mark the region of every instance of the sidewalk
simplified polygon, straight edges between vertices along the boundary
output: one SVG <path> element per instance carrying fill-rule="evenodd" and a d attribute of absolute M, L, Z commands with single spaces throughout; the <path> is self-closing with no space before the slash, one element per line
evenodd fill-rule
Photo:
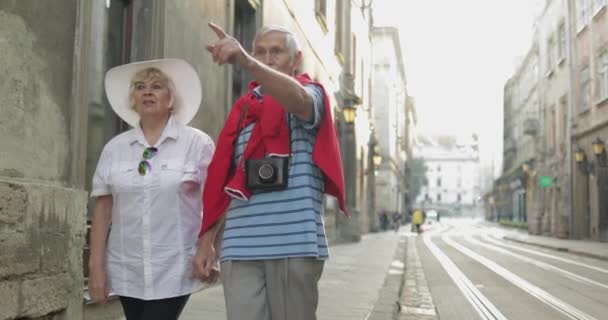
<path fill-rule="evenodd" d="M 360 243 L 335 245 L 330 247 L 330 259 L 326 262 L 319 286 L 320 295 L 317 313 L 317 320 L 364 320 L 368 318 L 378 300 L 379 295 L 399 244 L 404 235 L 389 231 L 385 232 L 364 235 Z M 226 320 L 222 286 L 216 286 L 200 292 L 191 296 L 180 319 L 185 320 Z"/>
<path fill-rule="evenodd" d="M 489 223 L 489 225 L 498 228 L 503 232 L 502 238 L 513 241 L 545 248 L 589 257 L 602 260 L 608 261 L 608 243 L 596 241 L 562 239 L 544 236 L 532 235 L 528 234 L 527 231 L 506 228 L 494 223 Z"/>

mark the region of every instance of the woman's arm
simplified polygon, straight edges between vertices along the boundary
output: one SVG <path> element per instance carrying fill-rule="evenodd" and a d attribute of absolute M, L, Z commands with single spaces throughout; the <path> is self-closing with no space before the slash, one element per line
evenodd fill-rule
<path fill-rule="evenodd" d="M 113 203 L 113 199 L 111 195 L 97 197 L 93 217 L 91 228 L 90 241 L 89 270 L 89 294 L 94 302 L 103 303 L 107 300 L 109 292 L 107 285 L 107 279 L 105 271 L 105 264 L 106 244 L 109 227 L 111 220 L 111 215 Z"/>
<path fill-rule="evenodd" d="M 214 283 L 217 279 L 219 275 L 218 257 L 224 230 L 225 219 L 223 215 L 218 221 L 207 230 L 198 241 L 196 254 L 193 258 L 193 276 L 204 282 L 210 283 Z"/>

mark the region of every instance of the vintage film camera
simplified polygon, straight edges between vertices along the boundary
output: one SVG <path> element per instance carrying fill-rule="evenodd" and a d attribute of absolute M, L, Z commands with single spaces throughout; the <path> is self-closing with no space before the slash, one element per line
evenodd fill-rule
<path fill-rule="evenodd" d="M 246 184 L 248 189 L 254 193 L 268 192 L 286 189 L 288 184 L 288 177 L 289 157 L 279 157 L 273 156 L 260 159 L 252 159 L 246 160 L 245 164 Z"/>

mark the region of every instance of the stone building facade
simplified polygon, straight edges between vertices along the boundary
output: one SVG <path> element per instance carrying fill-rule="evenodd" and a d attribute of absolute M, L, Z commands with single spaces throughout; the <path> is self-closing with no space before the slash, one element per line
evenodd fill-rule
<path fill-rule="evenodd" d="M 585 155 L 582 163 L 573 163 L 572 182 L 573 215 L 569 225 L 571 237 L 604 241 L 608 241 L 608 176 L 605 150 L 600 155 L 594 152 L 593 144 L 597 141 L 602 144 L 608 143 L 608 78 L 608 9 L 606 0 L 596 0 L 594 1 L 572 1 L 570 4 L 572 23 L 571 35 L 573 44 L 571 69 L 573 82 L 572 126 L 572 136 L 573 152 L 582 151 Z"/>
<path fill-rule="evenodd" d="M 539 90 L 538 86 L 539 72 L 539 56 L 538 45 L 535 40 L 516 72 L 509 80 L 504 88 L 504 96 L 503 169 L 503 174 L 499 180 L 497 186 L 500 191 L 495 197 L 496 211 L 495 217 L 499 220 L 504 219 L 522 221 L 528 221 L 528 202 L 532 193 L 527 193 L 529 181 L 523 169 L 523 164 L 534 162 L 541 146 L 539 135 L 541 131 Z"/>
<path fill-rule="evenodd" d="M 521 77 L 521 67 L 505 86 L 504 174 L 496 182 L 492 200 L 496 205 L 496 210 L 504 212 L 506 217 L 513 217 L 513 210 L 509 211 L 509 205 L 500 207 L 509 197 L 505 187 L 512 178 L 521 180 L 525 187 L 529 232 L 537 234 L 544 234 L 562 238 L 588 239 L 608 241 L 608 176 L 605 150 L 597 149 L 597 154 L 594 146 L 603 146 L 608 138 L 608 114 L 604 107 L 608 102 L 608 38 L 605 31 L 608 27 L 607 0 L 546 0 L 544 9 L 537 21 L 532 48 L 536 48 L 539 74 L 533 84 L 538 98 L 539 111 L 535 116 L 536 128 L 534 135 L 528 134 L 538 148 L 532 149 L 532 155 L 521 158 L 521 141 L 513 136 L 513 128 L 520 124 L 526 126 L 526 122 L 516 117 L 513 111 L 518 106 L 517 97 L 522 94 L 515 85 Z M 527 169 L 517 174 L 520 166 Z"/>
<path fill-rule="evenodd" d="M 401 43 L 398 30 L 393 27 L 374 27 L 372 31 L 373 51 L 373 93 L 375 133 L 378 137 L 378 155 L 382 158 L 376 170 L 376 212 L 387 212 L 389 216 L 393 213 L 406 214 L 406 203 L 407 185 L 405 168 L 407 157 L 406 125 L 408 96 L 405 63 L 401 48 Z"/>
<path fill-rule="evenodd" d="M 456 216 L 474 216 L 478 213 L 480 202 L 480 178 L 481 168 L 479 160 L 479 143 L 475 135 L 467 137 L 420 135 L 414 148 L 414 154 L 423 160 L 426 168 L 425 178 L 426 182 L 422 187 L 414 203 L 427 210 L 433 209 L 442 214 Z"/>
<path fill-rule="evenodd" d="M 539 196 L 529 206 L 535 206 L 535 210 L 530 210 L 528 222 L 530 232 L 536 234 L 551 234 L 561 237 L 567 236 L 568 232 L 569 192 L 570 188 L 569 181 L 570 174 L 568 165 L 571 152 L 568 140 L 569 97 L 572 93 L 568 91 L 571 74 L 568 62 L 569 37 L 568 32 L 569 22 L 567 18 L 567 1 L 557 0 L 547 4 L 537 24 L 537 31 L 538 43 L 541 60 L 539 67 L 539 75 L 538 84 L 542 109 L 539 120 L 543 123 L 544 130 L 539 133 L 539 138 L 542 142 L 537 153 L 539 160 L 531 172 L 537 174 L 530 179 L 529 190 Z M 538 183 L 538 176 L 550 177 L 553 186 L 541 188 Z"/>

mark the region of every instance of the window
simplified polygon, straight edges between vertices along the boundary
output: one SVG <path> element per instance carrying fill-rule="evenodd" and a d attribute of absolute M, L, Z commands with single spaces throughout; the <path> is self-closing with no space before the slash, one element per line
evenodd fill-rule
<path fill-rule="evenodd" d="M 591 98 L 591 83 L 589 71 L 589 67 L 587 66 L 582 68 L 580 72 L 580 102 L 579 111 L 582 112 L 587 110 L 590 108 Z"/>
<path fill-rule="evenodd" d="M 564 152 L 567 131 L 568 121 L 568 112 L 567 97 L 565 96 L 560 99 L 560 104 L 561 122 L 559 126 L 559 130 L 560 152 Z"/>
<path fill-rule="evenodd" d="M 441 202 L 442 200 L 442 195 L 441 194 L 437 194 L 437 202 Z"/>
<path fill-rule="evenodd" d="M 555 144 L 557 140 L 556 133 L 557 120 L 556 115 L 556 110 L 555 106 L 551 106 L 547 108 L 546 109 L 546 120 L 547 138 L 546 136 L 547 144 L 550 150 L 554 150 Z"/>
<path fill-rule="evenodd" d="M 590 20 L 593 3 L 592 1 L 596 1 L 594 0 L 580 0 L 576 2 L 577 8 L 577 27 L 579 30 L 583 28 Z"/>
<path fill-rule="evenodd" d="M 351 32 L 350 51 L 350 72 L 353 77 L 356 77 L 356 69 L 357 65 L 356 61 L 357 57 L 357 39 L 355 34 Z"/>
<path fill-rule="evenodd" d="M 441 172 L 441 165 L 438 165 L 437 167 L 437 171 L 440 172 Z"/>
<path fill-rule="evenodd" d="M 566 57 L 567 42 L 567 38 L 565 24 L 564 22 L 561 22 L 558 27 L 558 58 L 560 61 Z"/>
<path fill-rule="evenodd" d="M 607 0 L 593 0 L 593 12 L 594 14 L 598 12 L 601 8 L 607 4 L 608 2 Z"/>
<path fill-rule="evenodd" d="M 321 27 L 325 34 L 328 32 L 327 17 L 327 4 L 326 0 L 315 0 L 315 15 L 317 20 Z"/>
<path fill-rule="evenodd" d="M 340 62 L 340 63 L 344 63 L 343 42 L 343 30 L 342 26 L 343 22 L 343 13 L 342 15 L 343 7 L 343 0 L 336 0 L 336 6 L 335 23 L 336 23 L 334 51 Z"/>
<path fill-rule="evenodd" d="M 539 66 L 537 54 L 536 52 L 527 62 L 526 66 L 522 72 L 522 77 L 518 84 L 518 91 L 517 98 L 520 104 L 529 94 L 529 93 L 534 87 L 537 84 L 539 76 Z M 549 64 L 547 64 L 547 68 L 549 68 Z"/>
<path fill-rule="evenodd" d="M 528 75 L 529 79 L 528 81 L 530 81 L 529 88 L 530 89 L 535 86 L 539 79 L 539 73 L 540 75 L 539 67 L 539 63 L 538 52 L 535 52 L 533 56 L 530 60 L 529 72 L 530 74 Z"/>
<path fill-rule="evenodd" d="M 234 12 L 234 36 L 243 46 L 247 52 L 251 52 L 255 48 L 250 48 L 255 37 L 256 23 L 256 10 L 249 1 L 235 1 Z M 248 91 L 248 84 L 253 78 L 237 64 L 232 67 L 232 94 L 233 104 L 242 95 Z"/>
<path fill-rule="evenodd" d="M 436 183 L 437 183 L 437 187 L 441 187 L 442 183 L 441 178 L 437 178 Z"/>
<path fill-rule="evenodd" d="M 556 64 L 555 53 L 555 42 L 553 36 L 551 36 L 547 41 L 547 71 L 548 73 L 552 71 L 555 64 Z"/>
<path fill-rule="evenodd" d="M 457 202 L 461 202 L 462 201 L 462 197 L 460 193 L 458 194 L 457 195 Z"/>
<path fill-rule="evenodd" d="M 608 51 L 605 51 L 599 56 L 597 66 L 598 64 L 598 76 L 599 98 L 601 100 L 608 99 Z"/>

